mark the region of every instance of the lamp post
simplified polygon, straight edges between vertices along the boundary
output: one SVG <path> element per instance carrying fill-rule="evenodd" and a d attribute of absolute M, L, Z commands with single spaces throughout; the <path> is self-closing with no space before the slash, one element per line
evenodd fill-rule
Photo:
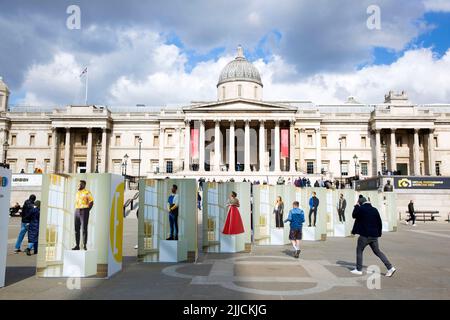
<path fill-rule="evenodd" d="M 382 147 L 383 145 L 383 160 L 382 171 L 382 175 L 385 175 L 386 173 L 386 144 L 383 140 Z"/>
<path fill-rule="evenodd" d="M 139 146 L 139 155 L 138 172 L 138 179 L 140 179 L 141 165 L 141 149 L 142 143 L 143 141 L 141 137 L 140 136 L 138 140 Z"/>
<path fill-rule="evenodd" d="M 355 154 L 353 157 L 354 162 L 355 166 L 355 177 L 356 179 L 359 175 L 357 171 L 358 165 L 358 156 Z"/>
<path fill-rule="evenodd" d="M 122 175 L 126 176 L 127 174 L 127 162 L 128 158 L 129 158 L 127 154 L 125 154 L 123 158 L 122 169 Z"/>
<path fill-rule="evenodd" d="M 101 143 L 100 140 L 98 140 L 96 146 L 96 166 L 95 173 L 99 173 L 99 152 L 101 147 Z M 105 160 L 106 159 L 102 160 L 105 161 Z"/>
<path fill-rule="evenodd" d="M 6 140 L 3 145 L 4 155 L 3 154 L 4 159 L 3 160 L 3 164 L 6 165 L 7 161 L 7 153 L 9 146 L 8 141 Z"/>
<path fill-rule="evenodd" d="M 339 138 L 339 143 L 340 159 L 340 189 L 342 189 L 342 138 Z"/>

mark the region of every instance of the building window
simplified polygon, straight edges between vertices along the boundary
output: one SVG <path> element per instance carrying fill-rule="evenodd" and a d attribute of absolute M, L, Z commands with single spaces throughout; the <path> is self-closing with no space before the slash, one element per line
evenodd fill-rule
<path fill-rule="evenodd" d="M 81 144 L 82 146 L 86 146 L 87 144 L 87 135 L 82 135 L 81 138 Z"/>
<path fill-rule="evenodd" d="M 433 138 L 434 142 L 434 147 L 437 148 L 439 147 L 438 142 L 438 137 L 436 136 Z"/>
<path fill-rule="evenodd" d="M 403 143 L 401 135 L 400 137 L 397 137 L 396 139 L 396 143 L 397 147 L 402 147 Z"/>
<path fill-rule="evenodd" d="M 132 172 L 133 176 L 139 176 L 139 160 L 133 160 L 132 163 Z"/>
<path fill-rule="evenodd" d="M 321 172 L 325 173 L 329 172 L 329 162 L 327 161 L 323 162 L 322 161 L 321 168 Z"/>
<path fill-rule="evenodd" d="M 140 136 L 139 135 L 135 135 L 134 138 L 134 146 L 138 146 L 139 144 L 139 140 Z"/>
<path fill-rule="evenodd" d="M 169 133 L 167 137 L 167 146 L 173 146 L 173 134 L 171 133 Z"/>
<path fill-rule="evenodd" d="M 346 136 L 341 136 L 340 139 L 342 148 L 348 147 L 347 146 L 347 141 Z"/>
<path fill-rule="evenodd" d="M 159 170 L 158 165 L 159 167 L 159 163 L 158 160 L 151 160 L 150 164 L 151 166 L 150 171 L 154 173 L 157 173 Z"/>
<path fill-rule="evenodd" d="M 8 160 L 8 162 L 10 169 L 12 173 L 17 173 L 17 160 Z"/>
<path fill-rule="evenodd" d="M 364 176 L 368 176 L 368 164 L 367 162 L 363 162 L 359 165 L 361 165 L 361 175 Z"/>
<path fill-rule="evenodd" d="M 242 85 L 238 85 L 238 97 L 241 97 L 242 95 Z"/>
<path fill-rule="evenodd" d="M 365 137 L 361 137 L 361 148 L 366 148 L 367 146 L 367 138 Z"/>
<path fill-rule="evenodd" d="M 441 169 L 440 171 L 441 166 L 441 162 L 436 162 L 435 165 L 435 171 L 437 176 L 441 176 Z"/>
<path fill-rule="evenodd" d="M 307 142 L 308 146 L 313 146 L 313 136 L 309 134 L 307 136 Z"/>
<path fill-rule="evenodd" d="M 115 138 L 115 146 L 120 146 L 121 144 L 121 137 L 120 135 L 116 135 Z"/>
<path fill-rule="evenodd" d="M 45 159 L 44 162 L 44 173 L 50 173 L 50 161 L 49 159 Z"/>
<path fill-rule="evenodd" d="M 344 162 L 343 160 L 342 165 L 342 176 L 348 176 L 349 174 L 349 162 Z"/>
<path fill-rule="evenodd" d="M 321 139 L 321 147 L 322 147 L 326 148 L 327 146 L 327 136 L 322 136 Z"/>
<path fill-rule="evenodd" d="M 17 136 L 18 135 L 14 134 L 12 135 L 11 136 L 11 146 L 15 146 L 17 141 Z"/>
<path fill-rule="evenodd" d="M 153 135 L 153 146 L 155 147 L 159 147 L 159 135 L 155 135 L 154 137 Z"/>
<path fill-rule="evenodd" d="M 53 142 L 52 137 L 53 139 L 52 135 L 48 135 L 48 143 L 47 141 L 48 146 L 51 146 L 52 144 L 52 140 Z"/>
<path fill-rule="evenodd" d="M 222 99 L 225 100 L 226 96 L 226 88 L 224 85 L 222 88 Z"/>
<path fill-rule="evenodd" d="M 167 161 L 166 164 L 166 173 L 173 173 L 173 161 Z"/>
<path fill-rule="evenodd" d="M 33 159 L 31 160 L 27 160 L 27 170 L 26 172 L 30 174 L 33 174 L 35 169 L 35 160 Z"/>
<path fill-rule="evenodd" d="M 122 172 L 121 173 L 121 168 L 122 160 L 113 160 L 113 173 L 116 174 L 121 174 Z"/>
<path fill-rule="evenodd" d="M 36 135 L 32 134 L 29 136 L 29 146 L 34 146 L 35 144 L 35 136 Z"/>
<path fill-rule="evenodd" d="M 310 161 L 308 161 L 307 164 L 307 174 L 314 174 L 314 162 Z"/>

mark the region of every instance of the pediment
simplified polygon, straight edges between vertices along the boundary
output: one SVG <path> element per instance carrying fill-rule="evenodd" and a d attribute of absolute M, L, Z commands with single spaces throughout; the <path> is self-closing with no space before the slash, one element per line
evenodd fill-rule
<path fill-rule="evenodd" d="M 236 100 L 230 100 L 213 102 L 209 103 L 199 104 L 192 105 L 182 109 L 186 112 L 241 112 L 239 113 L 246 112 L 297 112 L 297 108 L 292 106 L 266 102 L 262 101 L 250 100 L 238 99 Z"/>

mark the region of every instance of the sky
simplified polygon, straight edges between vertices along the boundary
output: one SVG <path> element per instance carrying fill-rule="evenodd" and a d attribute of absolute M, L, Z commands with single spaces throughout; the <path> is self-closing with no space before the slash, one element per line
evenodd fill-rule
<path fill-rule="evenodd" d="M 260 71 L 264 87 L 263 100 L 291 100 L 310 101 L 320 104 L 337 104 L 345 102 L 350 95 L 362 103 L 382 103 L 387 92 L 405 90 L 413 103 L 450 103 L 450 0 L 281 0 L 167 0 L 163 1 L 121 0 L 39 0 L 0 0 L 0 75 L 11 90 L 10 105 L 33 106 L 61 106 L 84 103 L 86 78 L 79 74 L 88 66 L 88 103 L 112 106 L 133 106 L 140 104 L 151 106 L 187 105 L 192 101 L 218 99 L 216 86 L 221 69 L 236 56 L 236 46 L 242 45 L 246 56 Z M 67 9 L 74 4 L 80 9 L 79 19 L 74 19 L 73 11 Z M 73 21 L 79 22 L 79 28 L 73 28 Z"/>

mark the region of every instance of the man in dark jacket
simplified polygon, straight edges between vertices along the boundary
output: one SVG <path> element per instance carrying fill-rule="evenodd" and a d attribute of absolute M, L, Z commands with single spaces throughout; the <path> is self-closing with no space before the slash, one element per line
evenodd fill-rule
<path fill-rule="evenodd" d="M 409 202 L 408 207 L 409 219 L 406 220 L 406 224 L 408 225 L 411 220 L 412 222 L 412 226 L 416 226 L 416 222 L 415 224 L 416 218 L 415 213 L 413 200 L 410 200 L 410 204 Z"/>
<path fill-rule="evenodd" d="M 396 269 L 392 265 L 384 254 L 379 249 L 378 239 L 382 234 L 382 221 L 378 210 L 371 205 L 364 197 L 360 196 L 358 203 L 354 208 L 352 215 L 355 220 L 354 226 L 351 234 L 359 234 L 358 242 L 356 251 L 357 257 L 356 269 L 352 270 L 351 272 L 356 275 L 362 275 L 363 259 L 363 252 L 366 246 L 369 245 L 375 255 L 379 257 L 385 265 L 388 270 L 386 274 L 387 277 L 391 277 L 395 273 Z"/>
<path fill-rule="evenodd" d="M 33 193 L 24 203 L 22 207 L 21 216 L 21 228 L 16 242 L 15 247 L 14 253 L 18 253 L 21 252 L 21 248 L 22 242 L 28 230 L 29 224 L 31 220 L 31 210 L 34 206 L 34 202 L 36 201 L 36 197 Z"/>
<path fill-rule="evenodd" d="M 33 253 L 36 254 L 38 253 L 38 246 L 39 230 L 40 208 L 40 201 L 35 201 L 34 205 L 30 210 L 30 221 L 28 229 L 28 247 L 26 250 L 26 254 L 31 257 L 31 249 L 33 249 Z"/>
<path fill-rule="evenodd" d="M 347 204 L 343 194 L 340 194 L 340 197 L 337 204 L 337 208 L 339 219 L 340 222 L 344 223 L 345 221 L 345 216 L 346 204 Z"/>
<path fill-rule="evenodd" d="M 309 205 L 310 209 L 309 214 L 309 227 L 311 227 L 311 217 L 313 214 L 314 219 L 313 226 L 316 227 L 317 211 L 319 204 L 319 200 L 316 195 L 316 192 L 313 192 L 312 196 L 309 201 Z"/>

